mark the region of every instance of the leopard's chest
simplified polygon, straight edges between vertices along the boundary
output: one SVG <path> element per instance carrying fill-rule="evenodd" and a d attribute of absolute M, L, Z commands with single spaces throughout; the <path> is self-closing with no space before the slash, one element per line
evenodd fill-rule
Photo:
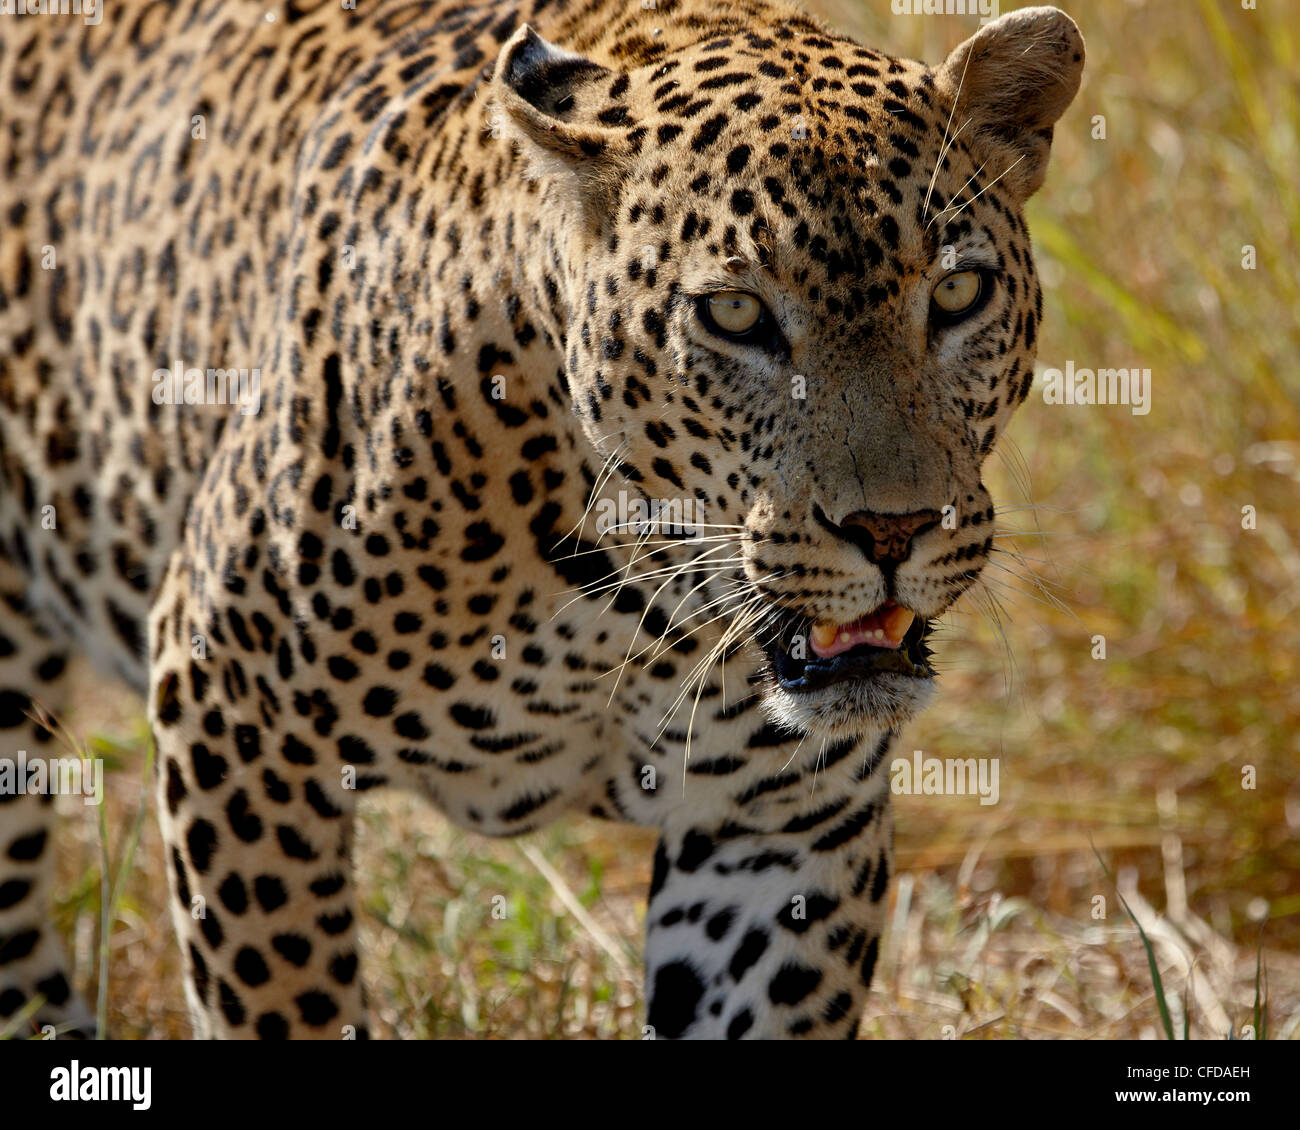
<path fill-rule="evenodd" d="M 733 656 L 724 692 L 704 643 L 666 632 L 661 600 L 669 610 L 680 600 L 633 581 L 618 589 L 619 569 L 588 542 L 562 556 L 540 553 L 522 537 L 531 528 L 526 514 L 500 524 L 506 534 L 486 560 L 470 562 L 418 551 L 384 559 L 385 571 L 364 576 L 356 568 L 346 587 L 331 563 L 321 597 L 300 608 L 298 620 L 311 619 L 315 664 L 300 680 L 298 695 L 322 700 L 326 728 L 363 782 L 400 784 L 425 794 L 455 822 L 487 834 L 517 834 L 572 808 L 626 817 L 666 795 L 661 784 L 678 780 L 686 763 L 687 724 L 694 714 L 695 758 L 699 762 L 743 747 L 761 718 L 743 706 L 751 694 L 749 665 Z M 697 669 L 707 676 L 697 689 L 688 676 Z M 487 550 L 475 542 L 474 558 Z"/>

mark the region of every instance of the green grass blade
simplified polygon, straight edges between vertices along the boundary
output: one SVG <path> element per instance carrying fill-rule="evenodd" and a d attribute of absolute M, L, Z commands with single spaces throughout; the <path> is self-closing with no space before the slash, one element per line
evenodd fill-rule
<path fill-rule="evenodd" d="M 1253 1013 L 1256 1039 L 1261 1040 L 1267 1039 L 1267 975 L 1263 965 L 1262 956 L 1263 925 L 1261 925 L 1257 949 L 1257 961 L 1255 985 L 1255 995 Z"/>
<path fill-rule="evenodd" d="M 1105 875 L 1110 882 L 1121 905 L 1137 930 L 1145 950 L 1161 1021 L 1167 1037 L 1171 1042 L 1176 1039 L 1164 988 L 1151 943 L 1143 928 L 1128 906 L 1094 844 L 1093 851 Z"/>
<path fill-rule="evenodd" d="M 133 823 L 123 845 L 116 869 L 110 866 L 106 812 L 106 805 L 101 801 L 98 820 L 101 861 L 101 922 L 98 989 L 96 1008 L 96 1039 L 107 1039 L 107 1015 L 111 929 L 116 920 L 127 882 L 132 872 L 136 851 L 142 835 L 144 821 L 148 808 L 155 747 L 152 738 L 147 744 L 143 775 L 144 789 Z"/>
<path fill-rule="evenodd" d="M 111 925 L 110 868 L 106 808 L 101 798 L 98 815 L 98 832 L 101 870 L 100 879 L 100 921 L 99 968 L 96 1010 L 96 1040 L 107 1039 L 107 995 L 109 975 L 109 952 Z"/>

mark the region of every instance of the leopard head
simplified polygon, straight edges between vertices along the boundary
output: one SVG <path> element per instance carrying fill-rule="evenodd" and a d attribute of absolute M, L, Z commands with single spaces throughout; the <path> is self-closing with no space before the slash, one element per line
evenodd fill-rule
<path fill-rule="evenodd" d="M 925 704 L 933 684 L 926 638 L 934 623 L 977 578 L 991 553 L 994 512 L 981 470 L 1003 428 L 1030 388 L 1042 304 L 1022 208 L 1044 180 L 1054 124 L 1077 93 L 1084 57 L 1083 37 L 1066 14 L 1047 7 L 1020 10 L 988 24 L 934 68 L 870 51 L 787 9 L 721 37 L 650 52 L 654 60 L 626 69 L 556 49 L 525 26 L 503 47 L 492 88 L 538 186 L 538 230 L 546 234 L 547 277 L 538 281 L 538 301 L 552 305 L 571 400 L 589 441 L 650 499 L 683 498 L 701 506 L 717 542 L 699 544 L 728 565 L 704 576 L 698 599 L 734 614 L 729 630 L 761 656 L 768 713 L 794 730 L 838 735 L 898 724 Z"/>

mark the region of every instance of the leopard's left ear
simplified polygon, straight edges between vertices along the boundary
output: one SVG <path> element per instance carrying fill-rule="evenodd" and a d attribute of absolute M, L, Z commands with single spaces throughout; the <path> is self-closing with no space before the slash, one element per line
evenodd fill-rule
<path fill-rule="evenodd" d="M 985 181 L 1004 174 L 1003 182 L 1023 200 L 1039 188 L 1045 177 L 1054 125 L 1073 99 L 1080 84 L 1085 54 L 1083 37 L 1073 19 L 1054 7 L 1032 7 L 1011 12 L 993 21 L 955 49 L 935 73 L 937 87 L 957 101 L 951 130 L 984 142 L 978 147 L 990 154 Z"/>
<path fill-rule="evenodd" d="M 537 178 L 555 176 L 575 190 L 583 204 L 600 209 L 608 196 L 608 191 L 619 180 L 629 154 L 628 130 L 612 123 L 605 93 L 616 81 L 619 75 L 598 63 L 557 47 L 535 33 L 527 24 L 521 26 L 502 47 L 493 72 L 492 97 L 506 120 L 509 136 L 515 140 L 529 161 L 530 176 Z M 612 122 L 621 124 L 616 106 L 612 111 Z"/>

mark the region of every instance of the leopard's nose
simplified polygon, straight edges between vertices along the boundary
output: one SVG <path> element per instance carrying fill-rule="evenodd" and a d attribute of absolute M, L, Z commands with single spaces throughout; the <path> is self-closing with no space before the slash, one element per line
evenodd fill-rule
<path fill-rule="evenodd" d="M 838 535 L 857 544 L 875 565 L 896 565 L 908 557 L 914 537 L 940 522 L 941 515 L 937 510 L 928 509 L 902 514 L 886 514 L 868 511 L 857 511 L 846 516 L 839 525 L 832 527 Z"/>

